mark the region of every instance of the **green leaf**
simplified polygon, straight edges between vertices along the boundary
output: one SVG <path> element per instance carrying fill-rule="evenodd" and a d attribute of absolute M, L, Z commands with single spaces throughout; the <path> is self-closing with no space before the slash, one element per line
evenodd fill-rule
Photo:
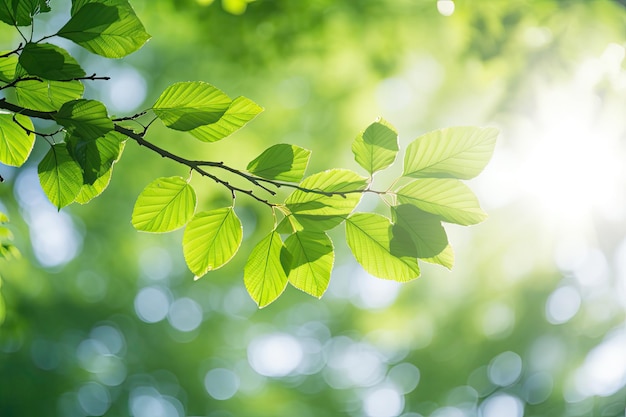
<path fill-rule="evenodd" d="M 231 260 L 240 247 L 243 235 L 242 226 L 232 207 L 230 207 L 197 213 L 186 227 L 183 237 L 183 251 L 186 262 L 192 272 L 199 278 L 208 272 L 220 268 Z"/>
<path fill-rule="evenodd" d="M 68 80 L 85 76 L 85 72 L 74 58 L 70 56 L 68 52 L 62 48 L 48 43 L 34 43 L 28 42 L 20 54 L 19 63 L 24 70 L 31 76 L 37 76 L 49 80 Z"/>
<path fill-rule="evenodd" d="M 138 230 L 157 233 L 168 232 L 179 228 L 187 224 L 194 214 L 196 203 L 196 195 L 194 189 L 181 177 L 163 177 L 155 180 L 145 187 L 139 196 L 135 204 L 132 215 L 132 224 Z"/>
<path fill-rule="evenodd" d="M 73 158 L 77 161 L 83 170 L 83 178 L 85 184 L 92 184 L 100 177 L 110 170 L 113 163 L 119 158 L 125 136 L 115 131 L 111 131 L 102 136 L 95 138 L 84 139 L 80 137 L 70 136 L 66 139 L 68 149 Z"/>
<path fill-rule="evenodd" d="M 285 269 L 290 283 L 297 288 L 320 299 L 328 287 L 334 260 L 334 250 L 332 242 L 325 233 L 304 231 L 298 231 L 287 238 L 285 242 L 285 246 L 290 255 L 290 261 Z"/>
<path fill-rule="evenodd" d="M 405 155 L 403 175 L 416 178 L 449 178 L 470 179 L 478 175 L 484 168 L 492 156 L 499 130 L 493 128 L 461 127 L 451 127 L 427 133 L 409 144 Z"/>
<path fill-rule="evenodd" d="M 93 53 L 110 58 L 121 58 L 141 48 L 150 38 L 128 1 L 124 0 L 91 0 L 89 1 L 74 1 L 71 12 L 72 16 L 68 22 L 59 30 L 58 35 L 74 42 Z"/>
<path fill-rule="evenodd" d="M 44 111 L 56 111 L 66 102 L 80 98 L 84 91 L 84 85 L 78 81 L 29 80 L 16 83 L 15 90 L 18 104 L 23 107 L 35 110 Z"/>
<path fill-rule="evenodd" d="M 244 283 L 248 292 L 252 298 L 261 308 L 266 306 L 275 300 L 284 290 L 287 284 L 288 279 L 282 264 L 284 262 L 285 252 L 279 233 L 273 231 L 260 241 L 253 249 L 244 268 Z"/>
<path fill-rule="evenodd" d="M 49 0 L 0 0 L 0 20 L 10 25 L 23 26 L 30 26 L 32 22 L 32 17 L 37 14 L 50 11 Z"/>
<path fill-rule="evenodd" d="M 398 150 L 398 135 L 394 127 L 383 119 L 379 119 L 370 125 L 366 130 L 356 137 L 352 145 L 352 151 L 358 164 L 368 171 L 371 175 L 375 172 L 386 168 L 392 164 L 396 157 Z"/>
<path fill-rule="evenodd" d="M 214 123 L 192 129 L 188 132 L 198 139 L 205 142 L 215 142 L 224 138 L 230 135 L 241 128 L 264 110 L 264 109 L 246 97 L 237 97 L 230 105 L 218 121 Z"/>
<path fill-rule="evenodd" d="M 18 114 L 4 113 L 0 113 L 0 162 L 6 165 L 15 166 L 21 166 L 28 158 L 34 145 L 35 139 L 35 135 L 31 133 L 27 133 L 22 126 L 31 131 L 34 129 L 32 122 L 28 117 Z M 14 117 L 20 125 L 14 122 Z"/>
<path fill-rule="evenodd" d="M 14 80 L 16 76 L 16 72 L 18 61 L 18 55 L 10 55 L 0 58 L 0 81 L 6 82 L 10 82 Z M 0 55 L 4 55 L 10 51 L 1 51 Z"/>
<path fill-rule="evenodd" d="M 441 253 L 448 245 L 448 241 L 446 233 L 438 217 L 432 214 L 425 212 L 410 204 L 403 204 L 393 208 L 393 217 L 395 221 L 393 228 L 393 235 L 397 234 L 396 230 L 397 226 L 407 232 L 415 246 L 416 254 L 416 258 L 431 258 Z"/>
<path fill-rule="evenodd" d="M 0 224 L 9 222 L 9 218 L 8 217 L 5 213 L 1 212 L 0 213 Z"/>
<path fill-rule="evenodd" d="M 319 193 L 296 190 L 286 199 L 286 205 L 296 219 L 304 228 L 319 231 L 329 230 L 338 225 L 352 212 L 360 200 L 362 193 L 358 192 L 351 192 L 346 194 L 329 196 Z M 334 169 L 315 174 L 307 178 L 300 184 L 301 188 L 326 192 L 341 192 L 357 191 L 365 189 L 367 185 L 366 179 L 349 170 L 343 169 Z"/>
<path fill-rule="evenodd" d="M 0 258 L 6 259 L 7 260 L 16 259 L 20 258 L 21 254 L 17 248 L 17 247 L 12 244 L 8 243 L 4 243 L 0 244 Z"/>
<path fill-rule="evenodd" d="M 39 180 L 43 190 L 51 202 L 59 209 L 73 202 L 82 187 L 82 174 L 79 165 L 72 159 L 67 150 L 65 144 L 58 144 L 51 147 L 51 148 L 38 165 Z"/>
<path fill-rule="evenodd" d="M 453 268 L 454 262 L 454 252 L 451 246 L 449 244 L 442 252 L 437 255 L 433 257 L 427 258 L 421 258 L 423 261 L 443 266 L 450 270 Z"/>
<path fill-rule="evenodd" d="M 228 109 L 232 101 L 225 93 L 210 84 L 202 82 L 179 82 L 168 87 L 161 95 L 152 108 L 156 116 L 168 127 L 175 130 L 188 131 L 217 122 Z"/>
<path fill-rule="evenodd" d="M 411 182 L 397 191 L 398 201 L 403 204 L 411 204 L 424 211 L 435 214 L 443 221 L 463 225 L 470 225 L 479 223 L 486 219 L 487 215 L 480 207 L 478 200 L 469 187 L 460 181 L 453 179 L 419 179 Z"/>
<path fill-rule="evenodd" d="M 280 180 L 292 182 L 297 182 L 301 180 L 308 164 L 311 151 L 294 145 L 286 144 L 278 144 L 270 147 L 248 164 L 247 170 L 251 173 L 264 178 L 275 180 Z"/>
<path fill-rule="evenodd" d="M 408 256 L 396 256 L 391 248 L 391 242 L 393 238 L 391 222 L 385 217 L 377 214 L 367 213 L 355 213 L 346 219 L 346 238 L 348 245 L 356 259 L 367 272 L 376 277 L 404 282 L 417 278 L 421 274 L 416 258 Z"/>
<path fill-rule="evenodd" d="M 100 102 L 93 100 L 80 99 L 68 102 L 62 105 L 62 106 L 54 117 L 59 124 L 65 127 L 69 135 L 78 137 L 87 140 L 92 140 L 104 135 L 114 129 L 113 121 L 108 117 L 106 107 Z"/>
<path fill-rule="evenodd" d="M 78 194 L 74 201 L 82 205 L 86 204 L 101 194 L 108 186 L 110 182 L 112 175 L 112 168 L 105 173 L 99 177 L 91 184 L 83 184 Z"/>

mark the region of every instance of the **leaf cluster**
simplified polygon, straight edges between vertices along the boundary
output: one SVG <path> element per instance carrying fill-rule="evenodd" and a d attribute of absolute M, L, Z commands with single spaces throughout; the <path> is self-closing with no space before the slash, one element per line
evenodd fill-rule
<path fill-rule="evenodd" d="M 0 90 L 13 89 L 15 100 L 0 99 L 0 163 L 20 167 L 29 157 L 37 136 L 49 142 L 50 148 L 37 167 L 42 189 L 58 210 L 74 202 L 85 204 L 102 193 L 109 184 L 113 169 L 129 140 L 190 170 L 188 177 L 160 176 L 145 187 L 136 200 L 131 222 L 137 230 L 154 233 L 168 232 L 184 227 L 182 246 L 186 263 L 197 278 L 226 265 L 236 254 L 243 240 L 242 224 L 235 210 L 236 196 L 243 194 L 268 207 L 274 217 L 274 227 L 253 248 L 244 269 L 244 282 L 248 292 L 261 308 L 273 302 L 289 284 L 316 297 L 321 297 L 328 287 L 334 262 L 334 245 L 327 232 L 344 223 L 347 243 L 358 262 L 373 276 L 404 282 L 419 277 L 418 259 L 452 268 L 454 256 L 441 222 L 472 226 L 486 217 L 472 191 L 462 181 L 478 176 L 490 159 L 498 132 L 492 128 L 456 127 L 430 132 L 409 143 L 404 156 L 402 175 L 381 191 L 373 188 L 373 175 L 395 164 L 399 150 L 397 129 L 380 118 L 355 137 L 351 148 L 357 163 L 366 171 L 367 177 L 338 167 L 304 177 L 312 151 L 290 144 L 273 144 L 242 168 L 231 167 L 220 161 L 191 160 L 156 145 L 145 138 L 156 119 L 169 129 L 187 133 L 202 142 L 214 143 L 238 131 L 264 110 L 247 97 L 232 98 L 211 84 L 202 81 L 178 82 L 166 88 L 150 108 L 135 115 L 113 119 L 103 103 L 83 97 L 84 83 L 109 78 L 86 74 L 77 61 L 63 48 L 44 41 L 55 36 L 68 39 L 93 53 L 109 58 L 119 58 L 137 50 L 150 38 L 127 0 L 73 0 L 69 20 L 58 32 L 34 42 L 21 33 L 25 42 L 0 55 Z M 0 0 L 0 20 L 16 27 L 32 26 L 34 16 L 51 10 L 47 1 Z M 196 193 L 190 181 L 194 173 L 218 184 L 230 193 L 231 205 L 198 209 Z M 389 208 L 389 216 L 355 211 L 364 194 L 375 193 Z M 32 119 L 53 120 L 59 128 L 51 132 L 36 132 Z M 293 191 L 283 200 L 276 201 L 279 187 Z M 234 182 L 225 179 L 224 174 L 235 178 Z"/>

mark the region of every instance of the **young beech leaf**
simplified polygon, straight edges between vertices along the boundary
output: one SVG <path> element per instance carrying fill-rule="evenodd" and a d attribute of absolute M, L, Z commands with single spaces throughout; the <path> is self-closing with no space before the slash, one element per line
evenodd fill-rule
<path fill-rule="evenodd" d="M 125 141 L 120 142 L 119 151 L 116 159 L 112 163 L 108 171 L 98 177 L 92 184 L 84 183 L 84 177 L 83 180 L 83 185 L 79 193 L 74 201 L 80 204 L 85 204 L 100 195 L 108 186 L 112 177 L 113 165 L 120 158 L 125 146 Z"/>
<path fill-rule="evenodd" d="M 20 167 L 28 158 L 34 145 L 35 137 L 34 133 L 27 133 L 24 128 L 30 131 L 34 129 L 32 122 L 28 117 L 18 114 L 4 113 L 0 113 L 0 162 L 7 165 Z M 18 123 L 14 123 L 14 118 Z"/>
<path fill-rule="evenodd" d="M 216 142 L 230 135 L 241 128 L 263 111 L 263 108 L 258 105 L 251 100 L 245 97 L 239 97 L 234 99 L 228 108 L 220 118 L 216 122 L 195 128 L 188 132 L 198 139 L 205 142 Z"/>
<path fill-rule="evenodd" d="M 65 102 L 54 117 L 59 124 L 65 127 L 69 135 L 78 137 L 85 140 L 93 140 L 113 130 L 114 126 L 112 120 L 108 117 L 106 107 L 102 103 L 95 100 L 81 99 Z"/>
<path fill-rule="evenodd" d="M 18 83 L 15 87 L 15 91 L 18 104 L 26 108 L 42 111 L 56 111 L 66 102 L 78 99 L 83 96 L 84 86 L 81 82 L 76 80 L 72 81 L 31 80 Z"/>
<path fill-rule="evenodd" d="M 155 180 L 145 187 L 139 196 L 135 204 L 132 215 L 132 224 L 138 230 L 157 233 L 168 232 L 179 228 L 187 224 L 194 214 L 196 205 L 196 196 L 195 191 L 191 185 L 181 177 L 163 177 Z"/>
<path fill-rule="evenodd" d="M 480 207 L 478 200 L 469 187 L 460 181 L 453 179 L 419 179 L 413 181 L 400 189 L 396 192 L 399 202 L 403 204 L 411 204 L 422 210 L 439 216 L 442 221 L 464 225 L 471 225 L 479 223 L 486 219 L 487 215 Z"/>
<path fill-rule="evenodd" d="M 59 30 L 58 35 L 73 41 L 93 53 L 110 58 L 121 58 L 141 48 L 150 38 L 144 27 L 127 0 L 82 0 L 73 1 L 70 20 Z"/>
<path fill-rule="evenodd" d="M 231 260 L 239 248 L 243 237 L 242 226 L 232 207 L 230 207 L 197 213 L 186 227 L 183 237 L 183 251 L 186 262 L 190 269 L 198 278 L 210 271 L 220 268 Z"/>
<path fill-rule="evenodd" d="M 49 0 L 2 0 L 0 3 L 0 20 L 10 25 L 23 26 L 30 26 L 32 23 L 32 17 L 40 13 L 48 12 L 51 10 L 49 6 Z"/>
<path fill-rule="evenodd" d="M 75 59 L 64 49 L 48 43 L 34 43 L 28 42 L 20 54 L 19 63 L 24 70 L 30 75 L 40 77 L 47 80 L 69 80 L 87 75 Z"/>
<path fill-rule="evenodd" d="M 417 278 L 421 274 L 416 258 L 392 250 L 392 223 L 385 217 L 377 214 L 367 213 L 355 213 L 346 219 L 346 238 L 348 245 L 356 259 L 367 272 L 376 277 L 404 282 Z"/>
<path fill-rule="evenodd" d="M 326 195 L 322 193 L 299 190 L 294 191 L 286 200 L 285 204 L 299 223 L 306 229 L 314 231 L 325 231 L 337 226 L 352 212 L 360 200 L 362 195 L 359 191 L 365 189 L 367 185 L 366 179 L 349 170 L 343 169 L 332 169 L 308 177 L 300 183 L 300 187 L 305 189 L 336 193 L 350 192 L 345 194 Z"/>
<path fill-rule="evenodd" d="M 108 171 L 99 177 L 91 184 L 83 184 L 78 194 L 74 201 L 82 205 L 86 204 L 101 194 L 108 186 L 110 182 L 112 176 L 112 172 L 113 168 L 111 167 Z"/>
<path fill-rule="evenodd" d="M 253 249 L 244 268 L 244 283 L 248 292 L 252 298 L 261 308 L 266 306 L 275 300 L 284 290 L 287 284 L 288 280 L 282 263 L 288 263 L 289 259 L 285 260 L 285 248 L 278 232 L 273 231 L 260 241 Z"/>
<path fill-rule="evenodd" d="M 167 87 L 155 103 L 152 108 L 156 116 L 169 128 L 182 131 L 188 131 L 217 122 L 224 114 L 231 104 L 232 100 L 223 92 L 210 84 L 203 82 L 180 82 Z"/>
<path fill-rule="evenodd" d="M 84 184 L 92 184 L 101 176 L 108 172 L 114 162 L 119 158 L 125 136 L 115 131 L 111 131 L 100 137 L 84 139 L 76 136 L 69 136 L 66 140 L 69 152 L 72 156 L 79 164 L 83 170 Z"/>
<path fill-rule="evenodd" d="M 41 186 L 50 201 L 59 209 L 73 202 L 82 187 L 83 182 L 81 168 L 72 158 L 69 153 L 65 144 L 57 144 L 51 147 L 51 148 L 38 165 L 38 173 Z"/>
<path fill-rule="evenodd" d="M 454 252 L 451 246 L 449 244 L 442 252 L 437 255 L 427 258 L 419 258 L 426 262 L 440 265 L 445 267 L 450 270 L 451 270 L 454 264 Z"/>
<path fill-rule="evenodd" d="M 428 258 L 433 257 L 441 253 L 448 245 L 448 241 L 446 233 L 439 218 L 435 215 L 425 212 L 410 204 L 403 204 L 392 208 L 395 223 L 393 227 L 393 233 L 396 234 L 395 228 L 399 227 L 408 233 L 415 246 L 417 258 Z"/>
<path fill-rule="evenodd" d="M 290 255 L 290 262 L 286 269 L 288 278 L 290 283 L 297 288 L 307 293 L 316 297 L 321 298 L 328 286 L 334 261 L 334 250 L 332 242 L 328 236 L 322 232 L 298 231 L 287 238 L 285 242 L 285 246 Z"/>
<path fill-rule="evenodd" d="M 398 134 L 394 127 L 383 119 L 379 119 L 373 123 L 363 132 L 357 136 L 353 142 L 352 147 L 356 162 L 365 169 L 372 175 L 375 172 L 386 168 L 392 164 L 396 157 L 398 150 Z"/>
<path fill-rule="evenodd" d="M 451 127 L 427 133 L 418 138 L 408 146 L 405 155 L 403 175 L 416 178 L 449 178 L 470 179 L 478 175 L 484 168 L 492 156 L 499 130 L 493 128 L 463 127 Z"/>
<path fill-rule="evenodd" d="M 8 55 L 0 59 L 0 81 L 7 83 L 13 81 L 16 77 L 16 72 L 18 61 L 18 56 L 14 55 Z M 0 55 L 5 55 L 11 52 L 6 50 L 0 52 Z"/>
<path fill-rule="evenodd" d="M 248 164 L 247 170 L 251 173 L 264 178 L 275 180 L 280 180 L 292 182 L 297 182 L 301 180 L 308 164 L 311 151 L 294 145 L 286 144 L 278 144 L 270 147 Z"/>

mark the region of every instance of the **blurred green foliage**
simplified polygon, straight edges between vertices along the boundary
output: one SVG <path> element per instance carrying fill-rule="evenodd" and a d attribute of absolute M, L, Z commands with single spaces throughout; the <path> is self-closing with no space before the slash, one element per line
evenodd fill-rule
<path fill-rule="evenodd" d="M 246 293 L 242 278 L 245 255 L 270 227 L 271 216 L 243 199 L 236 209 L 243 222 L 257 225 L 246 230 L 242 252 L 227 266 L 194 283 L 184 264 L 180 233 L 158 236 L 136 233 L 130 223 L 133 201 L 154 175 L 185 175 L 185 170 L 128 145 L 107 193 L 87 206 L 73 206 L 58 213 L 40 192 L 34 164 L 18 170 L 0 167 L 0 209 L 13 220 L 7 225 L 23 258 L 0 263 L 1 295 L 7 312 L 0 328 L 0 415 L 117 416 L 405 416 L 622 416 L 626 405 L 626 334 L 624 329 L 626 289 L 625 202 L 621 199 L 626 181 L 623 170 L 604 170 L 624 158 L 626 74 L 623 66 L 626 12 L 617 1 L 456 1 L 453 15 L 443 17 L 435 0 L 281 1 L 258 0 L 248 4 L 243 15 L 226 11 L 221 2 L 133 0 L 133 5 L 153 39 L 141 50 L 121 61 L 108 62 L 78 49 L 70 51 L 89 68 L 107 68 L 112 81 L 86 89 L 86 94 L 125 114 L 154 102 L 164 87 L 178 81 L 205 80 L 234 96 L 245 94 L 267 110 L 244 131 L 212 146 L 211 158 L 243 166 L 271 144 L 287 141 L 313 150 L 310 173 L 337 166 L 356 169 L 350 147 L 353 138 L 379 114 L 399 128 L 403 146 L 423 132 L 449 125 L 495 125 L 503 134 L 493 165 L 473 183 L 491 218 L 474 229 L 448 228 L 457 256 L 453 272 L 425 266 L 421 280 L 402 286 L 370 277 L 353 262 L 346 246 L 337 245 L 336 267 L 328 294 L 319 302 L 292 288 L 270 307 L 259 312 Z M 205 146 L 159 127 L 152 133 L 158 143 L 183 142 L 187 156 L 203 153 Z M 220 187 L 197 182 L 199 207 L 227 203 L 230 197 Z M 16 33 L 2 25 L 0 36 L 9 45 Z M 57 27 L 52 13 L 37 31 Z M 37 144 L 34 152 L 42 155 L 47 149 Z"/>

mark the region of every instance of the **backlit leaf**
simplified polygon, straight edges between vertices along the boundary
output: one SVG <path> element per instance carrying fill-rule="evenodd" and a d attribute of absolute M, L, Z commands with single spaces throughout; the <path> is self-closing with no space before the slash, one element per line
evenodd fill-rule
<path fill-rule="evenodd" d="M 31 131 L 34 129 L 32 122 L 28 117 L 18 114 L 4 113 L 0 113 L 0 162 L 6 165 L 15 166 L 21 166 L 28 158 L 32 150 L 35 140 L 35 135 L 31 133 L 27 133 L 21 126 L 25 127 Z M 19 125 L 13 121 L 14 116 L 19 123 Z"/>
<path fill-rule="evenodd" d="M 355 258 L 367 272 L 376 277 L 404 282 L 417 278 L 421 274 L 416 258 L 409 256 L 397 256 L 392 252 L 391 243 L 393 236 L 391 222 L 385 217 L 377 214 L 367 213 L 355 213 L 346 219 L 346 240 Z"/>
<path fill-rule="evenodd" d="M 186 227 L 183 237 L 183 251 L 186 262 L 191 271 L 199 278 L 208 272 L 219 268 L 229 262 L 236 253 L 240 246 L 243 237 L 242 226 L 232 207 L 231 207 L 197 213 Z"/>
<path fill-rule="evenodd" d="M 75 202 L 82 204 L 86 204 L 101 194 L 108 186 L 110 182 L 112 175 L 112 167 L 108 171 L 99 177 L 91 184 L 83 184 L 78 194 L 75 199 Z"/>
<path fill-rule="evenodd" d="M 247 169 L 249 172 L 258 176 L 269 179 L 293 182 L 297 182 L 301 180 L 307 167 L 311 151 L 294 145 L 286 144 L 278 144 L 270 147 L 248 164 Z"/>
<path fill-rule="evenodd" d="M 78 164 L 72 159 L 67 150 L 65 144 L 58 144 L 51 147 L 51 148 L 38 165 L 38 173 L 41 186 L 50 201 L 59 209 L 73 202 L 81 189 L 83 183 L 81 170 Z"/>
<path fill-rule="evenodd" d="M 66 140 L 69 152 L 82 168 L 84 181 L 85 184 L 92 184 L 101 176 L 108 172 L 114 162 L 119 158 L 125 136 L 115 131 L 111 131 L 100 137 L 85 139 L 74 136 L 69 136 Z"/>
<path fill-rule="evenodd" d="M 88 1 L 74 1 L 72 8 L 70 20 L 59 30 L 58 35 L 74 42 L 93 53 L 110 58 L 121 58 L 141 48 L 150 38 L 128 1 L 124 0 L 92 0 Z"/>
<path fill-rule="evenodd" d="M 295 287 L 307 293 L 316 297 L 321 298 L 328 286 L 334 261 L 334 250 L 332 242 L 326 234 L 320 232 L 298 231 L 287 238 L 284 244 L 290 255 L 290 261 L 286 269 L 289 281 Z"/>
<path fill-rule="evenodd" d="M 419 179 L 411 182 L 397 191 L 398 201 L 403 204 L 411 204 L 424 211 L 435 214 L 443 221 L 463 225 L 470 225 L 479 223 L 486 219 L 487 215 L 480 207 L 478 200 L 469 187 L 460 181 L 453 179 Z"/>
<path fill-rule="evenodd" d="M 43 80 L 39 81 L 35 80 L 30 80 L 17 83 L 15 89 L 18 104 L 26 108 L 42 111 L 57 111 L 64 103 L 81 98 L 84 91 L 84 85 L 79 81 L 61 81 Z"/>
<path fill-rule="evenodd" d="M 234 99 L 228 108 L 220 118 L 216 122 L 190 130 L 189 133 L 198 139 L 205 142 L 215 142 L 224 138 L 230 135 L 241 128 L 263 111 L 263 108 L 259 106 L 251 100 L 245 97 L 239 97 Z"/>
<path fill-rule="evenodd" d="M 357 136 L 352 145 L 352 151 L 354 154 L 356 162 L 371 174 L 375 172 L 386 168 L 392 164 L 398 151 L 398 135 L 395 129 L 389 123 L 382 119 L 380 119 L 373 123 L 363 132 Z"/>
<path fill-rule="evenodd" d="M 248 292 L 252 298 L 261 308 L 266 306 L 275 300 L 284 290 L 287 284 L 288 279 L 282 264 L 281 257 L 284 257 L 285 249 L 279 234 L 275 231 L 273 231 L 260 241 L 253 249 L 244 268 L 244 283 Z"/>
<path fill-rule="evenodd" d="M 152 108 L 157 117 L 168 127 L 175 130 L 188 131 L 217 122 L 228 109 L 232 101 L 225 93 L 210 84 L 203 82 L 179 82 L 168 87 L 160 96 Z"/>
<path fill-rule="evenodd" d="M 132 215 L 132 224 L 138 230 L 157 233 L 168 232 L 179 228 L 187 224 L 194 214 L 196 203 L 196 195 L 194 189 L 181 177 L 163 177 L 155 180 L 145 187 L 139 196 L 135 204 Z"/>
<path fill-rule="evenodd" d="M 344 195 L 337 194 L 329 196 L 318 192 L 308 192 L 300 190 L 294 191 L 286 200 L 286 205 L 298 222 L 306 229 L 321 231 L 328 230 L 340 224 L 354 209 L 360 200 L 362 193 L 358 191 L 365 189 L 367 185 L 366 179 L 349 170 L 343 169 L 332 169 L 310 176 L 300 183 L 300 187 L 306 189 L 327 192 L 339 193 L 352 191 Z"/>
<path fill-rule="evenodd" d="M 451 246 L 449 244 L 442 252 L 437 255 L 433 257 L 427 258 L 419 258 L 426 262 L 440 265 L 445 267 L 451 270 L 454 264 L 454 252 Z"/>
<path fill-rule="evenodd" d="M 40 77 L 47 80 L 68 80 L 85 76 L 85 72 L 74 58 L 64 49 L 48 43 L 34 43 L 28 42 L 20 54 L 19 63 L 24 70 L 30 75 Z"/>
<path fill-rule="evenodd" d="M 62 106 L 54 117 L 59 124 L 65 127 L 69 135 L 78 137 L 87 140 L 93 140 L 113 130 L 114 126 L 112 120 L 108 117 L 106 107 L 100 102 L 93 100 L 80 99 L 67 102 Z"/>
<path fill-rule="evenodd" d="M 404 229 L 409 235 L 415 246 L 417 258 L 428 258 L 433 257 L 441 253 L 448 245 L 448 241 L 446 233 L 439 218 L 435 215 L 425 212 L 410 204 L 403 204 L 393 208 L 393 217 L 395 221 L 394 232 L 396 227 Z"/>
<path fill-rule="evenodd" d="M 10 25 L 23 26 L 29 26 L 32 22 L 32 17 L 37 14 L 50 11 L 49 0 L 0 0 L 0 20 Z"/>
<path fill-rule="evenodd" d="M 7 82 L 13 81 L 16 77 L 16 70 L 18 62 L 18 55 L 11 55 L 0 58 L 0 81 Z M 10 51 L 1 51 L 0 55 L 4 55 Z"/>
<path fill-rule="evenodd" d="M 430 132 L 418 138 L 408 146 L 405 155 L 403 175 L 416 178 L 449 178 L 470 179 L 478 175 L 484 168 L 492 156 L 499 130 L 493 128 L 461 127 L 451 127 Z"/>

